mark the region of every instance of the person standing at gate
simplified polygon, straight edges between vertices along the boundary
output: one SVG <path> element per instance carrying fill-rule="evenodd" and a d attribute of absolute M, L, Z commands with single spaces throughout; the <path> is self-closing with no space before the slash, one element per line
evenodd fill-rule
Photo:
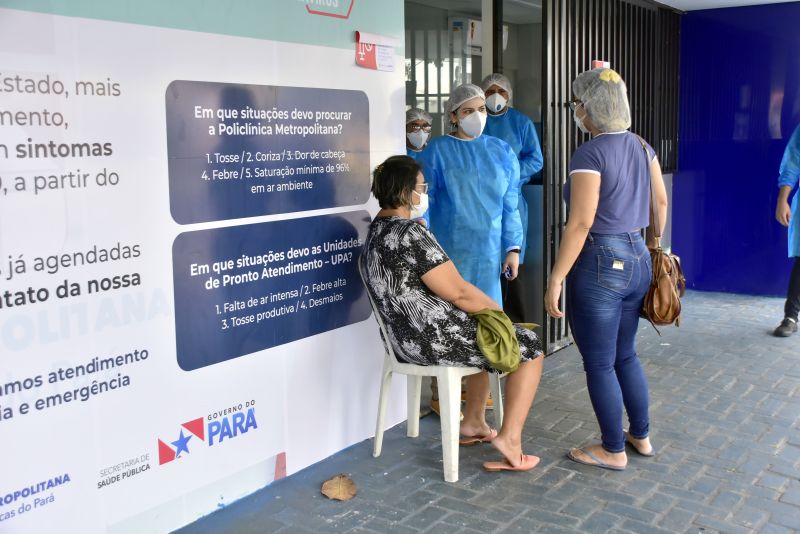
<path fill-rule="evenodd" d="M 481 88 L 472 84 L 463 84 L 454 88 L 446 105 L 453 129 L 451 133 L 432 140 L 418 158 L 429 184 L 429 212 L 430 228 L 463 277 L 502 306 L 500 275 L 505 272 L 508 279 L 516 279 L 523 235 L 517 206 L 518 198 L 519 165 L 516 155 L 507 143 L 494 137 L 482 135 L 486 120 L 485 96 Z"/>
<path fill-rule="evenodd" d="M 651 258 L 640 231 L 650 223 L 651 183 L 662 229 L 667 216 L 667 196 L 659 164 L 653 149 L 629 130 L 631 119 L 625 83 L 615 71 L 601 67 L 581 73 L 572 83 L 575 99 L 570 103 L 577 127 L 593 137 L 577 149 L 570 161 L 568 178 L 564 191 L 569 212 L 557 258 L 549 278 L 545 298 L 545 309 L 552 317 L 564 317 L 558 306 L 565 277 L 567 318 L 582 358 L 590 397 L 602 433 L 602 443 L 569 450 L 568 458 L 581 464 L 622 471 L 627 466 L 626 443 L 642 456 L 653 456 L 653 448 L 648 437 L 650 429 L 647 380 L 635 350 L 635 340 L 642 302 L 652 277 Z M 623 430 L 623 406 L 628 411 L 629 430 Z"/>
<path fill-rule="evenodd" d="M 798 179 L 800 175 L 800 124 L 793 133 L 785 150 L 780 167 L 778 180 L 779 192 L 776 209 L 776 218 L 779 223 L 788 228 L 788 257 L 794 257 L 794 263 L 790 278 L 784 310 L 784 318 L 780 325 L 773 332 L 776 337 L 788 337 L 797 332 L 798 313 L 800 309 L 800 204 L 796 192 L 790 206 L 789 197 L 798 184 Z"/>
<path fill-rule="evenodd" d="M 503 74 L 493 73 L 482 80 L 481 86 L 484 91 L 488 115 L 484 133 L 498 138 L 509 144 L 517 157 L 520 169 L 518 200 L 518 207 L 523 233 L 523 239 L 519 258 L 520 272 L 524 269 L 524 259 L 527 240 L 528 216 L 528 205 L 522 193 L 522 187 L 530 181 L 532 177 L 543 168 L 543 158 L 539 140 L 532 121 L 525 115 L 510 106 L 512 91 L 510 80 Z M 523 290 L 518 280 L 508 282 L 507 292 L 503 295 L 505 312 L 514 320 L 523 321 L 522 302 Z"/>
<path fill-rule="evenodd" d="M 411 108 L 406 111 L 406 139 L 407 155 L 415 160 L 426 147 L 431 134 L 432 126 L 432 116 L 425 111 L 419 108 Z"/>

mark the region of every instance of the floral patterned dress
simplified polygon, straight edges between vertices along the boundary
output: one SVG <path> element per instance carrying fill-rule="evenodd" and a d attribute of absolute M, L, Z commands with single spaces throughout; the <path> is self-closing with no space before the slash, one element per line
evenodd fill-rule
<path fill-rule="evenodd" d="M 432 234 L 416 222 L 399 217 L 383 217 L 373 220 L 363 250 L 364 278 L 389 335 L 392 348 L 399 361 L 421 365 L 443 365 L 481 368 L 485 370 L 493 370 L 477 345 L 477 321 L 461 310 L 434 294 L 421 279 L 424 273 L 450 260 Z M 533 360 L 542 354 L 542 345 L 536 333 L 515 326 L 520 345 L 521 361 Z"/>

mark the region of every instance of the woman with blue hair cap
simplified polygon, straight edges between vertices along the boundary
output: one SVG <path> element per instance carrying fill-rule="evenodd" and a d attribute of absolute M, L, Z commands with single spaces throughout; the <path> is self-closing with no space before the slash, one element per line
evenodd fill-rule
<path fill-rule="evenodd" d="M 613 470 L 624 470 L 627 464 L 626 444 L 641 456 L 653 456 L 654 451 L 649 439 L 650 428 L 647 381 L 636 352 L 635 341 L 642 302 L 652 277 L 651 258 L 641 233 L 650 223 L 651 186 L 662 231 L 667 216 L 667 197 L 659 164 L 653 149 L 638 136 L 628 131 L 631 121 L 626 86 L 618 73 L 602 67 L 581 73 L 573 82 L 574 100 L 570 102 L 577 128 L 593 137 L 578 148 L 571 158 L 568 178 L 564 192 L 569 211 L 557 258 L 549 279 L 545 297 L 545 308 L 552 317 L 564 317 L 558 305 L 565 277 L 567 282 L 565 308 L 573 336 L 582 358 L 589 394 L 601 431 L 602 443 L 569 450 L 568 458 L 582 464 Z M 627 411 L 629 426 L 627 431 L 623 429 L 623 407 Z"/>
<path fill-rule="evenodd" d="M 463 84 L 454 88 L 446 105 L 454 131 L 431 141 L 419 157 L 429 186 L 429 217 L 431 230 L 464 278 L 502 305 L 500 275 L 505 272 L 507 278 L 513 279 L 517 276 L 522 239 L 522 228 L 517 207 L 519 187 L 519 165 L 516 155 L 507 143 L 494 137 L 482 135 L 486 120 L 485 92 L 474 84 Z"/>

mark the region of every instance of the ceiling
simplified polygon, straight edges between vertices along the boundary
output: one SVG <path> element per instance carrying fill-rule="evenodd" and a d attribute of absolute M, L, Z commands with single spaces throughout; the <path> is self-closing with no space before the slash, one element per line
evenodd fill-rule
<path fill-rule="evenodd" d="M 503 7 L 503 17 L 505 22 L 513 24 L 522 24 L 541 23 L 542 17 L 542 0 L 504 0 Z M 414 3 L 421 4 L 462 14 L 475 16 L 480 19 L 481 13 L 481 0 L 409 0 Z"/>
<path fill-rule="evenodd" d="M 542 0 L 503 0 L 504 21 L 513 24 L 520 24 L 541 23 L 542 9 Z M 793 0 L 655 0 L 662 4 L 686 11 L 759 5 L 788 2 Z M 469 15 L 480 17 L 481 9 L 481 0 L 409 0 L 416 3 Z"/>
<path fill-rule="evenodd" d="M 661 3 L 685 11 L 734 7 L 761 5 L 777 3 L 783 3 L 792 0 L 656 0 Z"/>

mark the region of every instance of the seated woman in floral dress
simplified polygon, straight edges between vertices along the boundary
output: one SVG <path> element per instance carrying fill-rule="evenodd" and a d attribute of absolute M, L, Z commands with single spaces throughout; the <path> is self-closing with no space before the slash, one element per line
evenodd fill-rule
<path fill-rule="evenodd" d="M 373 175 L 372 192 L 382 208 L 371 225 L 362 252 L 366 283 L 388 332 L 395 355 L 400 361 L 413 364 L 476 367 L 485 371 L 467 377 L 466 408 L 461 426 L 462 444 L 489 442 L 503 455 L 504 461 L 484 463 L 484 468 L 491 471 L 509 470 L 526 471 L 538 465 L 539 457 L 524 454 L 521 445 L 522 430 L 536 392 L 542 372 L 542 344 L 534 332 L 515 326 L 520 352 L 520 366 L 507 376 L 505 389 L 504 422 L 499 432 L 489 427 L 485 419 L 485 404 L 489 394 L 488 372 L 496 372 L 477 345 L 477 320 L 467 314 L 487 309 L 499 310 L 497 303 L 463 278 L 430 232 L 414 221 L 427 207 L 426 185 L 419 164 L 407 156 L 393 156 L 377 167 Z"/>

